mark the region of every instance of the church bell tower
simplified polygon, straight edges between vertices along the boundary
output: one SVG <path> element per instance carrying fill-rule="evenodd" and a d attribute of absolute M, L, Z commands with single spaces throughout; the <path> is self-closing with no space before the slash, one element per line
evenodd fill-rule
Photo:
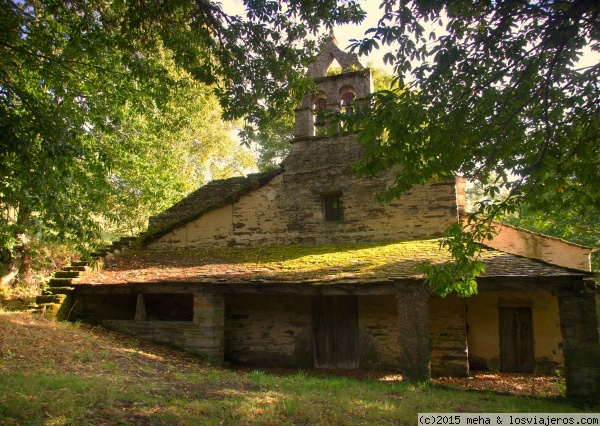
<path fill-rule="evenodd" d="M 365 67 L 359 62 L 357 54 L 345 52 L 338 47 L 336 38 L 331 31 L 327 42 L 315 61 L 308 67 L 308 76 L 312 78 L 317 86 L 319 92 L 309 94 L 304 98 L 301 105 L 295 112 L 295 131 L 294 136 L 298 138 L 310 136 L 317 136 L 321 133 L 326 133 L 325 111 L 342 111 L 348 114 L 352 114 L 356 107 L 360 105 L 366 96 L 372 92 L 372 85 L 370 69 Z M 341 74 L 327 75 L 330 68 L 336 61 L 341 68 Z"/>

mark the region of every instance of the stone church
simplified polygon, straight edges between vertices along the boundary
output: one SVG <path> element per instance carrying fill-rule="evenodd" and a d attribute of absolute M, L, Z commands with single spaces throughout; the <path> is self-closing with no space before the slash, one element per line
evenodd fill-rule
<path fill-rule="evenodd" d="M 327 136 L 324 110 L 338 110 L 350 114 L 372 90 L 370 69 L 362 67 L 356 56 L 340 50 L 333 37 L 308 71 L 318 87 L 318 93 L 307 95 L 296 113 L 295 138 L 289 155 L 278 170 L 208 183 L 150 221 L 148 230 L 140 239 L 140 248 L 125 252 L 76 281 L 65 305 L 70 321 L 79 319 L 202 354 L 214 362 L 253 366 L 346 369 L 375 369 L 401 372 L 406 380 L 425 380 L 432 376 L 466 376 L 472 369 L 547 374 L 565 370 L 569 395 L 593 395 L 599 390 L 600 366 L 596 289 L 590 266 L 591 249 L 503 225 L 497 238 L 482 245 L 480 255 L 487 268 L 479 281 L 479 293 L 467 299 L 431 296 L 419 265 L 449 260 L 449 255 L 438 247 L 443 231 L 461 218 L 465 203 L 464 180 L 460 178 L 421 185 L 387 206 L 373 200 L 393 180 L 393 171 L 373 177 L 357 177 L 354 167 L 364 151 L 354 134 Z M 326 75 L 334 59 L 342 67 L 341 75 Z"/>

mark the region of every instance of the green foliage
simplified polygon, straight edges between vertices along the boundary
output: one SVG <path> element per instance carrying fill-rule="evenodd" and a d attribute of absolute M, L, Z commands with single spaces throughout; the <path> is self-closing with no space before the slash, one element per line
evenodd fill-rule
<path fill-rule="evenodd" d="M 512 225 L 579 244 L 594 247 L 600 247 L 600 211 L 590 206 L 585 206 L 583 211 L 567 198 L 559 204 L 551 206 L 551 214 L 546 210 L 534 205 L 522 204 L 512 213 L 501 215 L 502 221 Z M 473 204 L 470 209 L 475 212 L 481 209 L 480 204 L 487 204 L 500 203 L 509 195 L 505 188 L 497 191 L 487 191 L 487 187 L 496 185 L 496 179 L 492 178 L 486 183 L 479 181 L 475 182 L 467 191 L 467 198 Z M 595 271 L 600 270 L 600 253 L 594 252 L 592 256 L 592 266 Z M 556 202 L 561 201 L 554 199 L 554 194 L 540 194 L 540 199 L 552 199 Z"/>
<path fill-rule="evenodd" d="M 158 210 L 208 177 L 226 177 L 249 165 L 248 156 L 233 154 L 233 145 L 219 116 L 218 102 L 226 119 L 244 118 L 257 126 L 296 102 L 308 86 L 302 72 L 317 48 L 317 41 L 304 39 L 322 25 L 361 21 L 364 14 L 354 2 L 322 3 L 323 12 L 315 16 L 312 6 L 298 0 L 278 2 L 257 1 L 247 5 L 247 17 L 225 15 L 219 4 L 206 1 L 152 2 L 31 0 L 20 2 L 0 0 L 0 210 L 0 254 L 3 265 L 30 256 L 27 245 L 30 240 L 74 242 L 84 251 L 99 236 L 99 225 L 110 221 L 112 230 L 139 229 L 144 217 Z M 209 160 L 218 151 L 219 160 Z"/>
<path fill-rule="evenodd" d="M 472 224 L 470 229 L 483 233 L 489 220 L 501 214 L 514 214 L 523 203 L 548 216 L 564 205 L 586 215 L 600 208 L 599 185 L 600 141 L 599 64 L 580 69 L 576 63 L 586 45 L 598 50 L 599 39 L 597 8 L 594 1 L 489 2 L 485 1 L 432 2 L 383 0 L 381 4 L 383 15 L 377 28 L 369 30 L 369 37 L 352 45 L 362 54 L 380 46 L 392 46 L 383 59 L 393 66 L 399 82 L 399 88 L 374 93 L 369 106 L 355 115 L 352 126 L 362 129 L 362 139 L 367 149 L 361 168 L 365 174 L 400 165 L 395 182 L 381 198 L 384 202 L 400 196 L 414 185 L 458 175 L 487 183 L 484 197 L 492 201 L 499 192 L 507 194 L 500 201 L 480 203 L 477 213 L 482 222 Z M 461 253 L 469 256 L 469 247 L 463 243 Z"/>
<path fill-rule="evenodd" d="M 257 161 L 261 172 L 278 166 L 287 155 L 291 149 L 291 140 L 293 139 L 294 125 L 294 115 L 293 110 L 264 124 L 256 131 L 248 134 L 248 138 L 258 153 L 258 157 Z"/>
<path fill-rule="evenodd" d="M 563 239 L 572 242 L 593 247 L 600 247 L 600 212 L 596 209 L 589 209 L 584 213 L 574 210 L 571 205 L 563 205 L 557 206 L 551 214 L 538 210 L 533 209 L 527 205 L 521 206 L 518 212 L 505 218 L 508 223 L 517 226 L 533 231 Z M 592 270 L 597 272 L 600 271 L 600 251 L 592 252 Z"/>
<path fill-rule="evenodd" d="M 522 206 L 516 213 L 505 218 L 508 223 L 548 235 L 553 236 L 580 244 L 595 247 L 600 247 L 600 211 L 591 207 L 582 212 L 572 208 L 570 204 L 563 204 L 555 206 L 551 215 L 546 212 L 526 205 Z"/>
<path fill-rule="evenodd" d="M 342 69 L 341 66 L 335 66 L 332 64 L 327 71 L 327 74 L 325 75 L 329 76 L 338 75 L 342 73 Z M 333 62 L 336 63 L 337 63 L 337 61 Z"/>
<path fill-rule="evenodd" d="M 223 138 L 215 118 L 201 115 L 216 102 L 207 93 L 214 91 L 226 120 L 243 118 L 253 129 L 265 129 L 262 144 L 276 154 L 260 160 L 265 165 L 286 151 L 281 133 L 289 137 L 290 121 L 272 121 L 291 112 L 310 86 L 302 73 L 320 43 L 309 37 L 322 27 L 363 20 L 364 13 L 355 1 L 253 1 L 246 4 L 246 16 L 230 16 L 212 1 L 151 2 L 138 0 L 132 2 L 32 0 L 18 3 L 0 0 L 0 182 L 0 256 L 11 261 L 16 252 L 26 253 L 28 239 L 71 241 L 84 247 L 98 235 L 99 218 L 122 222 L 129 210 L 131 231 L 140 226 L 142 216 L 209 174 L 216 176 L 218 165 L 191 161 L 196 150 L 200 159 L 229 147 L 212 143 Z M 361 54 L 383 46 L 395 46 L 383 59 L 394 66 L 395 78 L 372 96 L 372 103 L 346 120 L 347 130 L 361 129 L 367 152 L 361 168 L 365 174 L 400 165 L 396 181 L 382 198 L 385 202 L 408 191 L 413 185 L 457 175 L 488 182 L 486 197 L 491 200 L 500 192 L 508 194 L 499 202 L 481 203 L 471 230 L 484 234 L 490 218 L 514 213 L 525 203 L 532 211 L 550 214 L 556 206 L 568 205 L 585 216 L 600 209 L 600 173 L 598 81 L 600 64 L 578 70 L 576 62 L 586 44 L 598 49 L 597 7 L 593 1 L 487 2 L 483 1 L 433 2 L 382 0 L 382 20 L 355 47 Z M 467 237 L 456 237 L 452 252 L 472 258 Z M 247 165 L 247 159 L 233 157 L 220 164 L 231 170 Z M 192 134 L 199 124 L 207 128 L 206 138 Z M 426 34 L 424 23 L 435 29 Z M 183 108 L 176 99 L 188 101 Z M 242 132 L 248 141 L 252 133 Z"/>
<path fill-rule="evenodd" d="M 0 132 L 3 143 L 0 152 L 0 196 L 3 213 L 0 217 L 0 241 L 6 256 L 13 257 L 16 250 L 26 254 L 30 238 L 76 242 L 88 241 L 94 237 L 97 227 L 89 213 L 103 205 L 106 200 L 107 183 L 104 178 L 105 172 L 111 165 L 109 149 L 101 138 L 95 138 L 93 132 L 104 133 L 112 124 L 107 122 L 106 105 L 133 81 L 117 71 L 112 56 L 103 54 L 104 47 L 111 39 L 110 35 L 84 34 L 81 30 L 95 23 L 88 11 L 83 9 L 81 14 L 71 13 L 53 4 L 43 7 L 37 3 L 16 5 L 12 2 L 0 2 L 2 28 L 0 64 Z"/>
<path fill-rule="evenodd" d="M 600 211 L 592 206 L 578 206 L 567 197 L 563 200 L 556 199 L 555 193 L 539 193 L 540 204 L 534 205 L 522 204 L 512 213 L 504 215 L 502 219 L 512 225 L 549 235 L 587 246 L 600 246 Z M 483 203 L 487 204 L 500 203 L 510 195 L 505 188 L 496 187 L 497 178 L 492 178 L 486 183 L 479 181 L 475 182 L 467 191 L 467 199 L 471 201 L 470 210 L 475 212 L 481 209 L 479 205 Z M 490 190 L 487 186 L 495 186 L 496 190 Z"/>
<path fill-rule="evenodd" d="M 450 252 L 453 260 L 439 264 L 425 263 L 421 265 L 421 271 L 427 275 L 427 281 L 433 293 L 444 297 L 454 291 L 459 297 L 468 297 L 477 294 L 477 283 L 476 278 L 485 271 L 484 263 L 476 258 L 482 247 L 476 242 L 480 240 L 476 234 L 465 232 L 460 224 L 456 223 L 444 232 L 444 237 L 440 243 L 440 247 Z"/>
<path fill-rule="evenodd" d="M 372 62 L 368 65 L 371 70 L 371 77 L 373 82 L 374 92 L 393 89 L 395 87 L 397 87 L 397 79 L 384 68 L 376 67 Z"/>
<path fill-rule="evenodd" d="M 115 191 L 110 201 L 113 207 L 104 215 L 104 231 L 135 234 L 144 228 L 149 215 L 155 214 L 167 208 L 186 194 L 212 179 L 220 179 L 243 174 L 247 170 L 255 168 L 255 161 L 250 151 L 241 147 L 231 137 L 232 126 L 221 119 L 221 110 L 216 97 L 209 87 L 193 80 L 186 73 L 170 71 L 176 83 L 171 90 L 171 95 L 160 110 L 153 111 L 148 114 L 141 114 L 128 106 L 124 107 L 124 118 L 119 132 L 111 135 L 116 152 L 115 164 L 109 178 Z M 163 58 L 164 63 L 169 63 L 168 58 Z"/>

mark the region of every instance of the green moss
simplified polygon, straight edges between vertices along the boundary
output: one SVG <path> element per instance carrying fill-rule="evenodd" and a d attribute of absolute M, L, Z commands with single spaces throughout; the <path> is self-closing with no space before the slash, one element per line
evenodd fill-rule
<path fill-rule="evenodd" d="M 122 265 L 130 267 L 151 265 L 159 263 L 159 267 L 210 267 L 214 270 L 222 266 L 229 269 L 251 272 L 254 277 L 273 277 L 308 280 L 312 278 L 327 281 L 329 275 L 339 278 L 368 278 L 384 268 L 388 270 L 401 267 L 403 276 L 408 272 L 415 275 L 419 274 L 415 266 L 421 261 L 420 254 L 438 249 L 437 240 L 396 243 L 368 243 L 320 246 L 307 246 L 293 245 L 270 247 L 201 249 L 169 252 L 162 251 L 158 252 L 151 251 L 131 252 L 122 259 Z"/>
<path fill-rule="evenodd" d="M 423 278 L 421 265 L 425 262 L 432 265 L 451 260 L 448 252 L 440 249 L 439 239 L 397 242 L 361 243 L 320 246 L 293 245 L 243 248 L 235 247 L 172 251 L 158 251 L 146 250 L 126 252 L 120 259 L 118 265 L 112 265 L 105 271 L 85 277 L 88 282 L 109 283 L 142 281 L 215 279 L 228 282 L 254 281 L 283 282 L 306 282 L 314 284 L 387 282 L 398 279 Z M 509 255 L 500 251 L 483 248 L 478 255 L 491 275 L 510 273 L 522 275 L 558 273 L 558 269 L 533 260 Z"/>

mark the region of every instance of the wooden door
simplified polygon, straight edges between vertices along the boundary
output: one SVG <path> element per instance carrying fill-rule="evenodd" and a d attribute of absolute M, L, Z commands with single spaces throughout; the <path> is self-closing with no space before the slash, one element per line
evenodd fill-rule
<path fill-rule="evenodd" d="M 358 314 L 358 302 L 356 296 L 315 296 L 312 301 L 312 345 L 315 368 L 344 369 L 355 369 L 359 367 Z"/>
<path fill-rule="evenodd" d="M 532 307 L 500 307 L 499 312 L 500 361 L 501 372 L 533 372 L 535 363 L 534 358 L 534 345 L 532 315 Z"/>

